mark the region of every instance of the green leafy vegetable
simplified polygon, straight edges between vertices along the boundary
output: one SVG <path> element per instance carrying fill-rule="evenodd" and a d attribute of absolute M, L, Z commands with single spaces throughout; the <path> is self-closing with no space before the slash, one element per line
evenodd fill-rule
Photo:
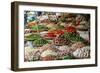
<path fill-rule="evenodd" d="M 47 30 L 49 28 L 44 25 L 34 25 L 36 26 L 32 26 L 31 29 L 37 31 L 37 29 L 40 30 Z"/>
<path fill-rule="evenodd" d="M 33 41 L 41 38 L 41 36 L 37 34 L 33 34 L 24 38 L 26 39 L 24 40 L 28 40 Z"/>
<path fill-rule="evenodd" d="M 79 34 L 73 33 L 69 33 L 68 32 L 64 33 L 62 36 L 61 34 L 61 38 L 67 39 L 71 41 L 73 41 L 80 42 L 78 41 L 83 42 L 85 41 Z"/>
<path fill-rule="evenodd" d="M 49 41 L 41 38 L 39 39 L 38 39 L 34 41 L 33 40 L 33 44 L 35 44 L 35 46 L 40 47 L 38 46 L 43 46 L 45 44 L 49 43 Z"/>
<path fill-rule="evenodd" d="M 73 59 L 73 57 L 68 55 L 67 55 L 66 56 L 65 55 L 63 59 L 65 60 L 68 59 Z"/>

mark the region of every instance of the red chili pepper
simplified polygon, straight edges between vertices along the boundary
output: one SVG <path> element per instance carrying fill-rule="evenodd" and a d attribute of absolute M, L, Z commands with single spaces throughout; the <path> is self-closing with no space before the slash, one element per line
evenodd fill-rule
<path fill-rule="evenodd" d="M 72 33 L 76 32 L 76 28 L 71 26 L 68 27 L 64 30 L 67 30 L 67 32 L 74 32 Z"/>
<path fill-rule="evenodd" d="M 57 36 L 55 34 L 50 32 L 51 33 L 47 33 L 46 37 L 52 37 L 50 38 L 55 37 Z"/>
<path fill-rule="evenodd" d="M 56 30 L 55 33 L 56 34 L 60 35 L 64 34 L 64 31 L 60 30 Z"/>

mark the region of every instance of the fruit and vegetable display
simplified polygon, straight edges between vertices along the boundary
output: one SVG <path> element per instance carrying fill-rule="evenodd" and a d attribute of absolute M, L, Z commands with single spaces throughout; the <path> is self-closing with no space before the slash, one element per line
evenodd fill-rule
<path fill-rule="evenodd" d="M 90 43 L 90 15 L 88 14 L 81 14 L 69 13 L 47 12 L 29 11 L 25 11 L 25 15 L 27 15 L 28 16 L 24 17 L 25 30 L 24 33 L 24 43 L 25 51 L 24 60 L 25 62 L 36 61 L 43 61 L 58 60 L 62 60 L 79 59 L 86 59 L 91 57 L 90 52 L 91 52 Z"/>

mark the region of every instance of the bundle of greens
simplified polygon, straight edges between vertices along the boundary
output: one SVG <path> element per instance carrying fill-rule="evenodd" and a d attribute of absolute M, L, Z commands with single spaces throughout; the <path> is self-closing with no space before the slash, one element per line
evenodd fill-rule
<path fill-rule="evenodd" d="M 49 28 L 44 25 L 35 25 L 30 28 L 35 31 L 40 30 L 38 31 L 49 30 L 47 29 Z"/>
<path fill-rule="evenodd" d="M 49 43 L 49 41 L 42 38 L 40 38 L 34 41 L 33 42 L 34 45 L 38 47 L 43 46 L 45 44 Z"/>
<path fill-rule="evenodd" d="M 45 44 L 49 43 L 49 41 L 44 39 L 38 34 L 33 34 L 24 38 L 26 39 L 24 40 L 33 41 L 33 44 L 38 47 L 39 46 L 43 46 Z"/>
<path fill-rule="evenodd" d="M 74 57 L 73 56 L 65 55 L 67 56 L 57 57 L 57 60 L 61 60 L 64 59 L 62 60 L 74 59 Z"/>
<path fill-rule="evenodd" d="M 85 41 L 79 34 L 66 32 L 67 33 L 62 34 L 64 35 L 59 36 L 64 39 L 67 39 L 73 42 L 73 41 L 76 42 L 84 42 Z"/>
<path fill-rule="evenodd" d="M 72 56 L 67 55 L 63 57 L 64 60 L 69 59 L 74 59 L 74 57 Z"/>
<path fill-rule="evenodd" d="M 38 34 L 33 34 L 28 36 L 27 37 L 26 35 L 25 40 L 28 40 L 33 41 L 38 39 L 42 37 Z"/>

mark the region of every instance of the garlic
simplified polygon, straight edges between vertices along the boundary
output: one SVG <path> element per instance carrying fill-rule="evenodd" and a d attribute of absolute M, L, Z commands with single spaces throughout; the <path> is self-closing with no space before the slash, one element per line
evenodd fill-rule
<path fill-rule="evenodd" d="M 90 48 L 91 47 L 87 46 L 80 49 L 77 49 L 77 50 L 73 52 L 73 56 L 77 58 L 89 58 L 90 56 Z"/>

